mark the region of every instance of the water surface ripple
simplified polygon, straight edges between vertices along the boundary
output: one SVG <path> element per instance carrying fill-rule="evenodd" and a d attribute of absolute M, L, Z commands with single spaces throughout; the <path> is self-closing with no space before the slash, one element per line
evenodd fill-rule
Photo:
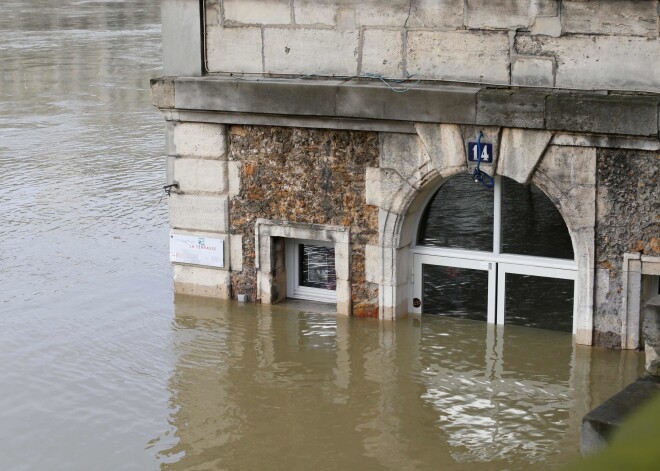
<path fill-rule="evenodd" d="M 571 335 L 506 326 L 503 330 L 477 322 L 428 317 L 391 323 L 339 317 L 326 307 L 302 302 L 273 307 L 173 297 L 167 249 L 167 210 L 159 192 L 165 178 L 163 119 L 149 103 L 148 79 L 160 75 L 160 0 L 6 0 L 0 20 L 0 383 L 0 470 L 298 470 L 553 469 L 576 456 L 580 416 L 632 380 L 639 370 L 638 356 L 573 346 Z"/>

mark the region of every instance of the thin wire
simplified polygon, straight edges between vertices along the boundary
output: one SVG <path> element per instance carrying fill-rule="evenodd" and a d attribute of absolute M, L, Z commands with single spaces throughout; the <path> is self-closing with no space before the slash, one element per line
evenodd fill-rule
<path fill-rule="evenodd" d="M 644 93 L 648 94 L 659 95 L 658 91 L 637 89 L 601 89 L 573 88 L 550 86 L 527 85 L 523 86 L 503 83 L 466 81 L 464 80 L 429 78 L 418 78 L 416 84 L 422 81 L 427 82 L 441 83 L 450 85 L 454 84 L 478 86 L 490 86 L 505 89 L 517 88 L 526 89 L 556 90 L 576 92 L 595 92 L 602 91 L 610 93 L 616 92 L 627 93 Z M 295 75 L 272 77 L 284 80 L 294 80 L 312 78 L 343 79 L 348 80 L 358 78 L 379 78 L 370 76 L 366 74 L 360 75 L 350 75 L 346 76 L 338 75 L 325 75 L 313 74 Z M 256 81 L 269 78 L 270 73 L 249 73 L 224 71 L 222 72 L 209 72 L 209 75 L 228 75 L 238 80 L 251 81 Z M 409 79 L 400 79 L 388 78 L 382 77 L 387 82 L 399 83 Z M 407 77 L 413 77 L 416 75 L 412 74 Z"/>

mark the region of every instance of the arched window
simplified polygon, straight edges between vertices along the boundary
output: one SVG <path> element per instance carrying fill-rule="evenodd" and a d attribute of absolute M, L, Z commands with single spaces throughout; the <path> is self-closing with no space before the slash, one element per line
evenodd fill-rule
<path fill-rule="evenodd" d="M 560 213 L 551 200 L 539 189 L 532 185 L 525 186 L 505 177 L 497 177 L 494 191 L 476 184 L 468 174 L 460 174 L 445 181 L 429 201 L 420 221 L 416 245 L 413 249 L 413 311 L 507 324 L 513 324 L 573 332 L 574 293 L 577 270 L 570 234 Z"/>

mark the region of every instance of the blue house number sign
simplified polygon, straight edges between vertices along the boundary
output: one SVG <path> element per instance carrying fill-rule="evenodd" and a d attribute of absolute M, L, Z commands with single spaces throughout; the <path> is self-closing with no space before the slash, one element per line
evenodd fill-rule
<path fill-rule="evenodd" d="M 481 159 L 482 163 L 490 164 L 493 163 L 493 144 L 489 143 L 485 143 L 481 142 Z M 478 162 L 478 147 L 476 142 L 468 142 L 468 160 L 474 162 Z"/>

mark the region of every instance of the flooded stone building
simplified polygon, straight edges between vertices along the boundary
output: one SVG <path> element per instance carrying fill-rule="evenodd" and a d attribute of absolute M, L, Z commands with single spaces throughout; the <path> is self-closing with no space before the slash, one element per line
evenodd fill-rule
<path fill-rule="evenodd" d="M 445 314 L 500 324 L 509 323 L 574 332 L 578 344 L 639 348 L 642 303 L 657 293 L 660 270 L 660 224 L 658 206 L 660 83 L 658 8 L 657 1 L 454 0 L 162 0 L 164 76 L 152 82 L 153 99 L 166 121 L 170 215 L 175 291 L 190 294 L 273 304 L 294 297 L 336 303 L 337 314 L 391 319 L 411 313 Z"/>

